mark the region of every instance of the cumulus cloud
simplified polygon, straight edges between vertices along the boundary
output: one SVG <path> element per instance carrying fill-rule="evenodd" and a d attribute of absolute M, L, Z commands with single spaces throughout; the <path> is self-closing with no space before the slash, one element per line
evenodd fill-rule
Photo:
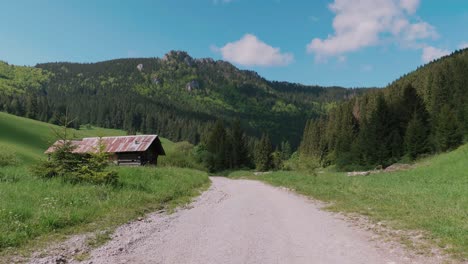
<path fill-rule="evenodd" d="M 436 48 L 431 46 L 427 46 L 423 48 L 423 50 L 422 59 L 424 63 L 427 63 L 439 58 L 450 54 L 451 53 L 447 50 Z"/>
<path fill-rule="evenodd" d="M 246 34 L 238 41 L 228 43 L 224 46 L 220 48 L 212 46 L 211 49 L 215 52 L 221 53 L 223 59 L 234 63 L 246 66 L 282 66 L 290 64 L 295 59 L 291 53 L 281 53 L 280 49 L 271 46 L 260 40 L 254 35 L 250 34 Z"/>
<path fill-rule="evenodd" d="M 415 13 L 419 5 L 420 0 L 400 0 L 400 6 L 409 13 L 411 14 Z"/>
<path fill-rule="evenodd" d="M 411 24 L 406 27 L 405 30 L 404 36 L 405 40 L 410 41 L 415 41 L 421 39 L 425 39 L 430 38 L 434 39 L 439 37 L 434 27 L 429 24 L 425 22 L 418 22 L 420 23 Z"/>
<path fill-rule="evenodd" d="M 328 7 L 335 15 L 333 22 L 334 34 L 330 35 L 326 39 L 314 38 L 307 46 L 307 52 L 315 54 L 318 59 L 331 56 L 341 56 L 346 53 L 356 51 L 363 48 L 380 44 L 384 38 L 389 36 L 407 45 L 411 45 L 419 40 L 438 37 L 437 33 L 433 26 L 423 21 L 413 22 L 411 20 L 412 16 L 416 11 L 419 5 L 419 0 L 362 0 L 358 1 L 342 0 L 336 0 Z"/>
<path fill-rule="evenodd" d="M 465 42 L 461 43 L 458 47 L 459 49 L 463 49 L 468 48 L 468 42 Z"/>

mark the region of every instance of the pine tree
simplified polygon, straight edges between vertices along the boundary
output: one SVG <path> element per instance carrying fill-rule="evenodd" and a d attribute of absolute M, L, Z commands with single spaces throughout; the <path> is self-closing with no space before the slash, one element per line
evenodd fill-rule
<path fill-rule="evenodd" d="M 263 134 L 260 140 L 256 145 L 255 150 L 255 159 L 256 169 L 260 171 L 266 171 L 270 169 L 272 165 L 272 156 L 271 158 L 272 150 L 272 145 L 268 135 L 267 134 Z"/>
<path fill-rule="evenodd" d="M 446 151 L 454 148 L 462 144 L 463 140 L 463 134 L 462 125 L 458 119 L 454 112 L 448 105 L 444 105 L 441 109 L 437 119 L 435 131 L 435 141 L 436 147 L 438 151 Z"/>
<path fill-rule="evenodd" d="M 248 157 L 248 152 L 246 138 L 245 134 L 241 127 L 240 120 L 236 119 L 233 124 L 230 133 L 230 156 L 231 160 L 232 168 L 239 168 L 245 166 L 246 168 L 249 164 Z"/>
<path fill-rule="evenodd" d="M 368 122 L 361 128 L 365 130 L 362 134 L 362 142 L 365 146 L 363 148 L 364 150 L 363 157 L 367 164 L 365 165 L 380 165 L 384 166 L 389 164 L 391 155 L 390 140 L 389 134 L 391 133 L 390 125 L 392 122 L 388 107 L 382 94 L 379 94 L 377 98 L 375 110 L 372 112 Z"/>
<path fill-rule="evenodd" d="M 225 169 L 229 166 L 229 158 L 227 154 L 228 148 L 228 141 L 226 131 L 223 122 L 219 119 L 215 124 L 213 129 L 208 138 L 206 145 L 207 149 L 210 154 L 207 162 L 207 166 L 210 171 L 219 171 Z"/>
<path fill-rule="evenodd" d="M 281 159 L 283 160 L 287 160 L 291 157 L 292 153 L 292 149 L 290 144 L 289 141 L 283 141 L 281 144 Z"/>
<path fill-rule="evenodd" d="M 304 127 L 302 139 L 299 148 L 299 152 L 303 155 L 310 155 L 312 133 L 311 132 L 311 122 L 312 124 L 313 120 L 307 120 L 306 123 L 305 127 Z"/>
<path fill-rule="evenodd" d="M 420 155 L 429 152 L 428 137 L 428 130 L 426 126 L 424 126 L 423 122 L 419 116 L 418 112 L 415 112 L 412 119 L 410 121 L 406 130 L 404 142 L 406 155 L 413 160 Z"/>

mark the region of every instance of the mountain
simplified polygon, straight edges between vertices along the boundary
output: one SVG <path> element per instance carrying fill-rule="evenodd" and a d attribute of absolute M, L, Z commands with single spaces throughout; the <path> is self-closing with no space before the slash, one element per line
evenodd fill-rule
<path fill-rule="evenodd" d="M 456 51 L 450 55 L 430 63 L 398 79 L 385 88 L 369 92 L 342 103 L 330 111 L 327 117 L 317 120 L 312 120 L 307 123 L 301 146 L 301 152 L 306 156 L 312 156 L 320 160 L 323 165 L 334 163 L 343 169 L 352 170 L 361 167 L 387 166 L 395 162 L 413 160 L 422 155 L 430 153 L 447 151 L 461 145 L 468 135 L 468 49 Z"/>
<path fill-rule="evenodd" d="M 21 67 L 0 63 L 0 110 L 18 115 L 53 123 L 57 122 L 58 117 L 67 109 L 70 116 L 77 118 L 76 127 L 80 124 L 91 124 L 102 127 L 123 129 L 130 132 L 157 133 L 174 141 L 187 140 L 196 144 L 205 136 L 216 119 L 223 119 L 229 122 L 239 118 L 248 135 L 257 137 L 264 132 L 269 133 L 275 145 L 285 140 L 297 146 L 306 120 L 322 115 L 339 101 L 347 100 L 357 94 L 363 93 L 367 89 L 347 89 L 339 87 L 330 87 L 308 86 L 283 82 L 273 82 L 266 80 L 253 71 L 240 70 L 228 62 L 209 59 L 194 59 L 185 52 L 171 51 L 162 58 L 141 58 L 119 59 L 95 63 L 72 63 L 64 62 L 39 64 L 34 67 Z"/>

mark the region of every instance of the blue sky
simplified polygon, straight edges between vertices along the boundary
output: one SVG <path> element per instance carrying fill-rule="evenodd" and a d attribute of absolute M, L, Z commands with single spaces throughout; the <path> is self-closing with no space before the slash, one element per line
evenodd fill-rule
<path fill-rule="evenodd" d="M 347 87 L 370 86 L 384 86 L 403 74 L 415 69 L 426 62 L 468 45 L 468 0 L 322 0 L 297 1 L 275 0 L 236 0 L 98 1 L 85 0 L 55 1 L 0 1 L 0 60 L 19 65 L 32 65 L 42 62 L 60 61 L 91 62 L 128 57 L 161 57 L 170 50 L 184 50 L 194 57 L 209 57 L 228 60 L 240 68 L 254 70 L 268 79 L 323 85 L 338 85 Z"/>

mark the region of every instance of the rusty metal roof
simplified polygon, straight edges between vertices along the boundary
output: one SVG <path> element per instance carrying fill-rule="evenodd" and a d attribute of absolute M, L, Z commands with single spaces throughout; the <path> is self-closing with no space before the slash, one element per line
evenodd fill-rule
<path fill-rule="evenodd" d="M 158 136 L 156 135 L 133 135 L 131 136 L 126 136 L 104 137 L 101 138 L 97 137 L 88 138 L 84 138 L 80 141 L 75 140 L 71 141 L 76 147 L 73 152 L 76 153 L 90 153 L 98 151 L 99 140 L 101 139 L 106 147 L 105 152 L 109 153 L 132 152 L 142 152 L 146 151 Z M 45 151 L 45 154 L 52 153 L 59 144 L 63 144 L 60 139 Z"/>

